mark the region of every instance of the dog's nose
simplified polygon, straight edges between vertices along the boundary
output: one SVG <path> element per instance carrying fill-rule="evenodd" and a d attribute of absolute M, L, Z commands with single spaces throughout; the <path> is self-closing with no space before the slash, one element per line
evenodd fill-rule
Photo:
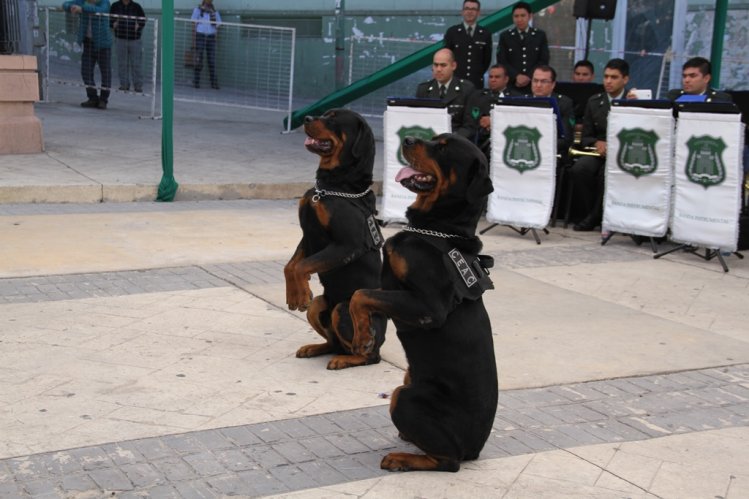
<path fill-rule="evenodd" d="M 415 138 L 410 136 L 406 136 L 403 140 L 403 145 L 408 147 L 412 146 L 416 143 L 416 139 Z"/>
<path fill-rule="evenodd" d="M 307 115 L 304 119 L 304 123 L 310 123 L 316 119 L 312 116 Z"/>

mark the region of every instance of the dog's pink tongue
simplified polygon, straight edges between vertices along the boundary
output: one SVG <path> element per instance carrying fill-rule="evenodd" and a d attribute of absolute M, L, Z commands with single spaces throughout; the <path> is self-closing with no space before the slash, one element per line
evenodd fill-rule
<path fill-rule="evenodd" d="M 304 145 L 307 146 L 311 145 L 315 143 L 315 140 L 311 137 L 307 136 L 305 140 L 305 141 Z"/>
<path fill-rule="evenodd" d="M 395 182 L 400 182 L 403 180 L 414 176 L 420 174 L 420 172 L 412 168 L 408 167 L 403 167 L 397 174 L 395 178 Z"/>

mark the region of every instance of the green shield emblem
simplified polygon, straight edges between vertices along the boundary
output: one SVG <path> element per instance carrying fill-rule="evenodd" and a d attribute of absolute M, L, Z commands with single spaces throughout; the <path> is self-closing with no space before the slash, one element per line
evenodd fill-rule
<path fill-rule="evenodd" d="M 541 162 L 541 155 L 538 144 L 541 134 L 537 128 L 530 128 L 522 125 L 517 127 L 508 127 L 503 131 L 506 141 L 503 156 L 504 163 L 510 168 L 518 170 L 521 174 L 525 171 L 537 168 Z"/>
<path fill-rule="evenodd" d="M 408 163 L 402 155 L 402 144 L 405 137 L 410 136 L 418 139 L 427 140 L 431 140 L 436 134 L 432 128 L 425 128 L 418 126 L 407 127 L 403 126 L 396 132 L 399 138 L 399 143 L 400 145 L 397 152 L 397 156 L 398 162 L 407 167 Z"/>
<path fill-rule="evenodd" d="M 722 153 L 727 147 L 722 138 L 716 138 L 708 136 L 694 137 L 693 135 L 686 143 L 689 150 L 685 172 L 687 177 L 690 181 L 701 185 L 706 189 L 711 186 L 720 185 L 725 179 L 726 173 L 724 164 L 722 158 Z"/>
<path fill-rule="evenodd" d="M 638 178 L 643 175 L 651 174 L 657 170 L 658 160 L 655 149 L 655 145 L 659 139 L 658 135 L 652 130 L 647 131 L 639 128 L 632 129 L 622 129 L 617 135 L 619 142 L 619 152 L 617 158 L 617 164 L 620 169 Z"/>
<path fill-rule="evenodd" d="M 478 107 L 472 107 L 471 112 L 472 118 L 474 119 L 478 119 L 480 116 L 480 108 Z"/>

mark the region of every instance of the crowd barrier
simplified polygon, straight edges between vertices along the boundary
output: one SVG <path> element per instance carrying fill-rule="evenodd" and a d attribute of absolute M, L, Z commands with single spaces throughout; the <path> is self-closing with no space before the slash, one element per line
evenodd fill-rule
<path fill-rule="evenodd" d="M 294 72 L 295 29 L 236 23 L 221 23 L 216 40 L 214 65 L 219 88 L 212 88 L 206 54 L 204 52 L 202 68 L 196 68 L 197 54 L 192 20 L 175 18 L 174 100 L 205 103 L 260 109 L 286 111 L 290 116 L 292 109 Z M 77 40 L 80 16 L 54 8 L 44 8 L 42 18 L 47 42 L 44 48 L 43 93 L 46 100 L 51 85 L 64 85 L 84 87 L 81 77 L 81 63 L 82 47 Z M 151 118 L 157 115 L 156 103 L 160 87 L 160 69 L 159 18 L 147 17 L 141 36 L 143 51 L 143 91 L 138 94 L 151 100 Z M 117 71 L 117 53 L 113 42 L 112 57 L 112 93 L 120 92 Z M 196 71 L 200 73 L 201 88 L 194 87 Z M 98 69 L 94 77 L 100 83 Z M 108 19 L 110 14 L 98 14 Z"/>

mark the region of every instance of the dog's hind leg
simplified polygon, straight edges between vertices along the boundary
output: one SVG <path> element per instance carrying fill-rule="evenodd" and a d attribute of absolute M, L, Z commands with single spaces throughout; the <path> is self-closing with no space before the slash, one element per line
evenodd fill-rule
<path fill-rule="evenodd" d="M 305 358 L 314 357 L 333 352 L 338 350 L 335 336 L 330 325 L 330 312 L 328 308 L 327 302 L 323 296 L 317 296 L 312 301 L 307 313 L 308 322 L 319 335 L 326 339 L 326 343 L 304 345 L 297 350 L 296 357 L 301 358 Z"/>
<path fill-rule="evenodd" d="M 333 332 L 336 336 L 338 340 L 348 354 L 334 356 L 328 364 L 328 369 L 340 369 L 378 363 L 380 359 L 379 351 L 380 347 L 384 341 L 387 322 L 387 318 L 380 314 L 373 314 L 372 323 L 374 344 L 371 352 L 365 355 L 353 354 L 351 350 L 354 330 L 349 309 L 349 301 L 338 304 L 333 310 L 331 323 Z"/>
<path fill-rule="evenodd" d="M 464 455 L 459 436 L 454 432 L 462 430 L 449 428 L 451 416 L 443 411 L 448 407 L 442 404 L 436 389 L 428 386 L 411 384 L 398 387 L 391 397 L 390 414 L 401 438 L 412 443 L 425 452 L 425 455 L 406 453 L 390 453 L 381 461 L 381 468 L 392 471 L 408 471 L 415 470 L 457 472 Z"/>
<path fill-rule="evenodd" d="M 448 458 L 444 458 L 428 455 L 422 455 L 407 453 L 389 453 L 382 459 L 380 468 L 390 471 L 440 471 L 457 472 L 460 467 L 460 463 L 456 460 Z"/>

